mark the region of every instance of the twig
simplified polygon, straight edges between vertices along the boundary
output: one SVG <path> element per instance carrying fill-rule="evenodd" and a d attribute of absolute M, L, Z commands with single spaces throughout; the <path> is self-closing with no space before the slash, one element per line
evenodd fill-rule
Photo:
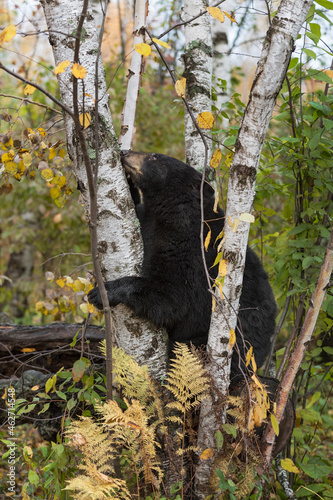
<path fill-rule="evenodd" d="M 61 111 L 56 110 L 56 109 L 49 106 L 35 101 L 30 101 L 32 100 L 23 97 L 15 96 L 13 95 L 0 93 L 0 97 L 5 97 L 20 100 L 25 102 L 31 104 L 48 109 L 49 110 L 61 115 Z"/>

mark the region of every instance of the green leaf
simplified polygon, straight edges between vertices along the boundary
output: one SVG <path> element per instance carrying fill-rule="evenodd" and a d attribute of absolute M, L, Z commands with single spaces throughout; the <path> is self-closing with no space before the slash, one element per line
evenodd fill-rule
<path fill-rule="evenodd" d="M 330 475 L 332 471 L 332 470 L 331 466 L 327 465 L 323 460 L 318 457 L 312 457 L 306 464 L 302 463 L 299 464 L 299 466 L 305 473 L 311 477 L 316 480 L 322 477 L 326 477 Z"/>
<path fill-rule="evenodd" d="M 228 434 L 232 435 L 235 439 L 237 435 L 237 431 L 236 429 L 233 425 L 229 424 L 223 424 L 222 427 L 224 431 Z"/>
<path fill-rule="evenodd" d="M 307 71 L 308 75 L 315 79 L 316 80 L 321 81 L 332 84 L 333 82 L 332 78 L 330 78 L 327 74 L 322 71 L 313 69 L 308 69 Z"/>
<path fill-rule="evenodd" d="M 31 470 L 30 470 L 28 474 L 28 479 L 30 483 L 36 486 L 39 482 L 39 476 L 35 471 Z"/>
<path fill-rule="evenodd" d="M 219 452 L 222 448 L 223 444 L 223 435 L 221 431 L 219 429 L 215 434 L 214 436 L 215 438 L 217 449 Z"/>
<path fill-rule="evenodd" d="M 307 258 L 306 256 L 302 262 L 302 269 L 306 269 L 309 268 L 314 261 L 313 257 L 311 256 L 307 256 Z"/>
<path fill-rule="evenodd" d="M 312 423 L 316 423 L 321 421 L 320 413 L 312 409 L 300 409 L 299 412 L 301 417 L 308 422 Z"/>
<path fill-rule="evenodd" d="M 312 59 L 316 60 L 317 56 L 315 52 L 310 49 L 303 49 L 303 52 L 307 55 L 308 55 L 309 58 Z"/>
<path fill-rule="evenodd" d="M 315 0 L 316 3 L 324 8 L 329 10 L 333 10 L 333 2 L 328 0 Z"/>
<path fill-rule="evenodd" d="M 74 363 L 72 371 L 74 381 L 77 382 L 81 379 L 84 373 L 86 366 L 86 365 L 83 359 L 79 359 L 81 360 L 78 360 Z"/>
<path fill-rule="evenodd" d="M 321 36 L 321 29 L 319 24 L 315 23 L 311 23 L 309 24 L 311 32 L 311 33 L 318 37 L 320 40 Z"/>
<path fill-rule="evenodd" d="M 333 120 L 330 120 L 326 118 L 323 118 L 323 124 L 326 129 L 327 130 L 331 130 L 333 127 Z"/>

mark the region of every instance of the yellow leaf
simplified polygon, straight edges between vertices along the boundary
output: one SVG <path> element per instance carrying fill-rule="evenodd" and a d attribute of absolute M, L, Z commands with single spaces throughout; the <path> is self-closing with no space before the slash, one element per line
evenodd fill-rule
<path fill-rule="evenodd" d="M 203 460 L 207 460 L 213 457 L 214 453 L 213 450 L 208 448 L 209 449 L 205 449 L 201 454 L 199 458 Z"/>
<path fill-rule="evenodd" d="M 248 351 L 247 351 L 245 360 L 246 366 L 249 366 L 251 359 L 253 355 L 253 348 L 252 345 Z"/>
<path fill-rule="evenodd" d="M 32 161 L 32 157 L 30 153 L 24 153 L 22 156 L 22 160 L 25 166 L 25 167 L 29 167 L 31 165 Z"/>
<path fill-rule="evenodd" d="M 216 149 L 210 161 L 210 166 L 215 169 L 218 167 L 221 161 L 222 157 L 222 153 L 220 149 Z"/>
<path fill-rule="evenodd" d="M 12 40 L 12 39 L 16 34 L 16 29 L 15 25 L 9 25 L 8 27 L 4 28 L 0 34 L 0 46 L 1 46 L 3 42 L 8 42 Z"/>
<path fill-rule="evenodd" d="M 225 11 L 222 12 L 227 16 L 229 20 L 236 23 L 237 25 L 237 21 L 229 14 Z"/>
<path fill-rule="evenodd" d="M 60 188 L 64 186 L 65 186 L 67 181 L 65 176 L 60 176 L 60 177 L 57 183 L 57 186 Z"/>
<path fill-rule="evenodd" d="M 210 15 L 222 23 L 223 23 L 225 19 L 224 15 L 221 10 L 217 7 L 208 7 L 206 9 Z"/>
<path fill-rule="evenodd" d="M 151 46 L 145 43 L 139 43 L 135 45 L 134 48 L 136 51 L 138 53 L 143 56 L 148 56 L 151 54 L 152 50 L 151 51 Z"/>
<path fill-rule="evenodd" d="M 60 149 L 58 152 L 58 156 L 62 158 L 64 158 L 66 155 L 66 151 L 64 149 Z"/>
<path fill-rule="evenodd" d="M 54 176 L 54 174 L 52 170 L 48 168 L 45 168 L 41 173 L 42 177 L 47 181 L 51 181 Z"/>
<path fill-rule="evenodd" d="M 37 129 L 41 136 L 44 137 L 48 134 L 47 133 L 42 127 L 40 127 Z"/>
<path fill-rule="evenodd" d="M 240 222 L 239 218 L 236 218 L 232 223 L 230 216 L 228 218 L 228 223 L 231 228 L 231 231 L 235 233 L 236 233 Z"/>
<path fill-rule="evenodd" d="M 61 192 L 59 188 L 51 188 L 50 191 L 50 195 L 52 199 L 57 199 L 61 194 Z"/>
<path fill-rule="evenodd" d="M 79 120 L 82 127 L 83 126 L 84 129 L 88 128 L 91 123 L 92 119 L 91 120 L 91 115 L 88 113 L 83 113 L 79 116 Z"/>
<path fill-rule="evenodd" d="M 176 81 L 175 85 L 175 89 L 178 96 L 185 98 L 186 86 L 186 78 L 183 77 Z"/>
<path fill-rule="evenodd" d="M 215 191 L 215 197 L 213 209 L 214 213 L 218 213 L 218 209 L 217 211 L 219 199 L 219 195 L 218 191 Z"/>
<path fill-rule="evenodd" d="M 11 175 L 15 175 L 17 173 L 17 169 L 18 165 L 14 162 L 13 161 L 9 161 L 4 164 L 6 173 L 10 174 Z"/>
<path fill-rule="evenodd" d="M 240 215 L 239 220 L 242 221 L 251 223 L 255 222 L 255 217 L 251 214 L 248 213 L 244 213 Z"/>
<path fill-rule="evenodd" d="M 211 234 L 211 230 L 209 230 L 205 239 L 204 246 L 206 251 L 208 250 L 209 242 L 210 244 Z"/>
<path fill-rule="evenodd" d="M 271 421 L 274 432 L 277 437 L 279 434 L 279 425 L 275 416 L 276 415 L 271 414 Z"/>
<path fill-rule="evenodd" d="M 78 279 L 74 281 L 73 286 L 73 291 L 75 292 L 80 291 L 84 291 L 85 287 L 85 285 Z"/>
<path fill-rule="evenodd" d="M 73 75 L 78 79 L 84 79 L 86 75 L 87 72 L 85 68 L 77 63 L 74 63 L 71 70 Z"/>
<path fill-rule="evenodd" d="M 30 390 L 35 391 L 39 389 L 41 387 L 38 385 L 33 386 Z"/>
<path fill-rule="evenodd" d="M 55 75 L 60 74 L 58 73 L 63 73 L 68 66 L 70 65 L 70 61 L 66 60 L 62 61 L 63 62 L 58 63 L 54 70 Z"/>
<path fill-rule="evenodd" d="M 212 129 L 215 120 L 213 115 L 208 111 L 204 111 L 197 116 L 197 122 L 200 128 L 205 129 Z"/>
<path fill-rule="evenodd" d="M 35 92 L 36 88 L 33 86 L 29 84 L 24 88 L 24 94 L 27 95 L 31 95 Z"/>
<path fill-rule="evenodd" d="M 63 278 L 59 277 L 56 281 L 57 285 L 61 287 L 62 289 L 65 285 L 66 287 L 66 280 Z"/>
<path fill-rule="evenodd" d="M 255 372 L 257 371 L 257 367 L 254 356 L 251 357 L 251 362 L 254 373 Z"/>
<path fill-rule="evenodd" d="M 216 300 L 214 296 L 213 295 L 212 302 L 212 312 L 215 312 L 216 304 Z"/>
<path fill-rule="evenodd" d="M 83 303 L 81 304 L 80 305 L 80 309 L 84 314 L 88 314 L 89 310 L 88 309 L 88 305 L 87 303 Z"/>
<path fill-rule="evenodd" d="M 51 160 L 55 157 L 57 153 L 56 154 L 56 149 L 51 147 L 49 151 L 49 160 Z"/>
<path fill-rule="evenodd" d="M 220 276 L 226 276 L 227 274 L 227 270 L 228 264 L 227 260 L 223 259 L 221 259 L 219 263 L 218 274 Z"/>
<path fill-rule="evenodd" d="M 160 40 L 156 38 L 153 38 L 153 41 L 158 44 L 165 48 L 169 48 L 170 50 L 171 46 L 168 43 Z"/>
<path fill-rule="evenodd" d="M 10 152 L 5 153 L 1 156 L 1 160 L 4 164 L 8 162 L 10 162 L 14 159 L 15 155 L 16 154 L 12 151 L 8 151 Z"/>
<path fill-rule="evenodd" d="M 228 349 L 231 350 L 233 346 L 234 346 L 236 341 L 236 336 L 235 331 L 232 327 L 229 332 L 229 345 Z"/>
<path fill-rule="evenodd" d="M 36 351 L 36 349 L 34 348 L 25 348 L 21 349 L 21 352 L 26 353 L 28 353 Z"/>
<path fill-rule="evenodd" d="M 289 472 L 299 473 L 300 472 L 299 470 L 294 463 L 290 458 L 285 458 L 287 459 L 281 459 L 281 466 L 286 470 Z"/>
<path fill-rule="evenodd" d="M 74 282 L 74 280 L 69 276 L 65 276 L 66 281 L 66 285 L 68 286 L 72 286 Z"/>

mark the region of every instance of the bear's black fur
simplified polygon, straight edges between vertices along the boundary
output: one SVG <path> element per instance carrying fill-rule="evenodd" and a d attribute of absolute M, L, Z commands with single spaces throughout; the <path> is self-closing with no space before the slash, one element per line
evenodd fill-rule
<path fill-rule="evenodd" d="M 110 306 L 122 303 L 133 309 L 139 316 L 150 319 L 158 326 L 166 327 L 172 344 L 177 341 L 202 345 L 207 343 L 212 304 L 212 300 L 203 263 L 200 235 L 201 222 L 200 201 L 201 174 L 191 167 L 176 159 L 160 154 L 147 154 L 131 152 L 123 155 L 122 162 L 131 180 L 131 191 L 135 202 L 144 244 L 144 255 L 141 276 L 129 276 L 105 283 Z M 270 341 L 275 325 L 276 305 L 267 275 L 258 258 L 251 249 L 247 248 L 243 287 L 240 302 L 238 325 L 241 332 L 237 332 L 237 343 L 243 359 L 245 350 L 252 344 L 258 367 L 262 365 L 270 348 Z M 213 210 L 214 200 L 214 190 L 208 183 L 204 183 L 204 237 L 211 230 L 211 243 L 205 256 L 207 266 L 212 281 L 217 277 L 217 266 L 212 267 L 217 253 L 215 241 L 223 229 L 224 221 L 224 213 L 220 208 L 216 214 Z M 89 302 L 102 309 L 102 301 L 97 287 L 89 293 Z M 238 356 L 235 348 L 232 363 L 232 376 L 240 373 Z M 142 200 L 135 188 L 140 190 Z"/>

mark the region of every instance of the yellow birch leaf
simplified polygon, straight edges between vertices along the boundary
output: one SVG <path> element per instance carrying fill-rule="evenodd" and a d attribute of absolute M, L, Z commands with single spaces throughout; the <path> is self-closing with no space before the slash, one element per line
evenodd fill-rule
<path fill-rule="evenodd" d="M 332 79 L 333 79 L 333 70 L 323 70 L 323 72 L 327 75 Z"/>
<path fill-rule="evenodd" d="M 279 434 L 279 425 L 275 416 L 276 415 L 271 414 L 271 421 L 274 432 L 277 437 Z"/>
<path fill-rule="evenodd" d="M 39 390 L 40 386 L 41 385 L 37 385 L 33 386 L 30 390 L 32 391 L 36 391 Z"/>
<path fill-rule="evenodd" d="M 236 340 L 236 336 L 235 331 L 232 327 L 229 332 L 229 345 L 228 347 L 229 351 L 232 349 L 235 344 Z"/>
<path fill-rule="evenodd" d="M 28 353 L 36 351 L 36 349 L 34 348 L 25 348 L 21 349 L 21 352 L 26 353 Z"/>
<path fill-rule="evenodd" d="M 229 221 L 230 228 L 231 226 L 231 231 L 235 233 L 237 232 L 240 221 L 239 217 L 238 219 L 237 217 L 231 224 Z"/>
<path fill-rule="evenodd" d="M 224 22 L 225 18 L 223 12 L 217 7 L 208 7 L 206 9 L 211 16 L 216 19 L 222 23 Z"/>
<path fill-rule="evenodd" d="M 222 153 L 220 149 L 216 149 L 212 157 L 211 158 L 210 162 L 210 166 L 215 169 L 218 167 L 221 161 L 222 157 Z"/>
<path fill-rule="evenodd" d="M 55 157 L 57 153 L 56 154 L 56 149 L 51 147 L 49 151 L 49 160 L 51 160 Z"/>
<path fill-rule="evenodd" d="M 208 250 L 209 242 L 210 244 L 211 234 L 211 230 L 209 230 L 205 239 L 204 246 L 206 251 Z"/>
<path fill-rule="evenodd" d="M 301 472 L 299 470 L 294 463 L 290 458 L 285 458 L 287 459 L 281 459 L 281 466 L 286 470 L 289 472 L 297 473 Z"/>
<path fill-rule="evenodd" d="M 200 128 L 205 129 L 212 129 L 215 120 L 213 115 L 208 111 L 204 111 L 197 116 L 197 122 Z"/>
<path fill-rule="evenodd" d="M 31 95 L 35 92 L 36 88 L 33 86 L 29 84 L 25 86 L 24 90 L 24 94 L 27 95 Z"/>
<path fill-rule="evenodd" d="M 60 176 L 60 177 L 57 183 L 57 186 L 60 188 L 66 185 L 67 180 L 65 176 Z"/>
<path fill-rule="evenodd" d="M 88 309 L 88 304 L 84 303 L 83 303 L 81 304 L 80 305 L 80 309 L 84 314 L 88 314 L 89 310 Z"/>
<path fill-rule="evenodd" d="M 186 78 L 183 77 L 176 81 L 175 85 L 175 89 L 178 96 L 185 98 L 186 86 Z"/>
<path fill-rule="evenodd" d="M 85 287 L 85 285 L 78 279 L 76 279 L 73 284 L 73 291 L 75 292 L 80 291 L 84 291 Z"/>
<path fill-rule="evenodd" d="M 72 286 L 74 282 L 74 280 L 69 276 L 65 276 L 66 281 L 66 285 L 68 286 Z"/>
<path fill-rule="evenodd" d="M 239 218 L 240 221 L 248 222 L 251 223 L 255 222 L 255 218 L 252 214 L 248 213 L 242 213 Z"/>
<path fill-rule="evenodd" d="M 59 188 L 51 188 L 50 191 L 50 195 L 52 199 L 57 199 L 61 194 L 61 192 Z"/>
<path fill-rule="evenodd" d="M 26 170 L 26 166 L 25 166 L 23 161 L 22 158 L 19 162 L 18 167 L 21 173 L 22 173 Z"/>
<path fill-rule="evenodd" d="M 222 12 L 227 16 L 229 20 L 236 23 L 237 25 L 237 22 L 228 12 L 224 11 Z"/>
<path fill-rule="evenodd" d="M 8 27 L 4 28 L 0 34 L 0 46 L 1 46 L 3 42 L 8 42 L 12 40 L 12 39 L 16 34 L 16 29 L 15 25 L 9 25 Z"/>
<path fill-rule="evenodd" d="M 158 44 L 165 48 L 169 48 L 170 50 L 171 46 L 168 43 L 163 41 L 156 38 L 153 38 L 153 41 Z"/>
<path fill-rule="evenodd" d="M 64 72 L 66 68 L 70 65 L 70 61 L 66 60 L 62 61 L 63 62 L 58 63 L 54 70 L 55 75 L 57 75 Z"/>
<path fill-rule="evenodd" d="M 143 56 L 148 56 L 150 55 L 152 51 L 151 46 L 145 43 L 139 43 L 135 45 L 134 48 L 136 51 L 138 53 Z"/>
<path fill-rule="evenodd" d="M 252 345 L 248 351 L 247 351 L 245 360 L 246 366 L 249 366 L 251 359 L 251 358 L 253 355 L 253 349 Z"/>
<path fill-rule="evenodd" d="M 203 460 L 207 460 L 213 457 L 214 453 L 213 450 L 208 448 L 209 449 L 205 449 L 201 454 L 199 458 Z"/>
<path fill-rule="evenodd" d="M 83 113 L 79 116 L 79 120 L 81 125 L 84 129 L 88 128 L 91 123 L 92 119 L 91 120 L 91 115 L 88 113 Z"/>
<path fill-rule="evenodd" d="M 257 369 L 256 360 L 255 362 L 254 354 L 251 358 L 251 362 L 252 366 L 254 372 L 256 373 Z"/>
<path fill-rule="evenodd" d="M 221 259 L 219 263 L 218 274 L 220 276 L 226 276 L 227 274 L 227 270 L 228 264 L 227 260 L 223 259 Z"/>
<path fill-rule="evenodd" d="M 214 213 L 218 213 L 218 209 L 219 195 L 218 191 L 215 191 L 215 197 L 213 209 Z"/>
<path fill-rule="evenodd" d="M 60 149 L 58 152 L 58 156 L 62 158 L 64 158 L 66 155 L 66 151 L 64 149 Z"/>
<path fill-rule="evenodd" d="M 22 160 L 25 166 L 28 167 L 31 165 L 32 161 L 32 157 L 30 153 L 24 153 L 22 156 Z"/>
<path fill-rule="evenodd" d="M 5 153 L 1 156 L 1 160 L 4 164 L 8 162 L 10 162 L 14 159 L 15 155 L 16 154 L 12 151 L 8 151 L 10 152 Z"/>
<path fill-rule="evenodd" d="M 40 127 L 37 129 L 41 136 L 44 137 L 48 134 L 47 133 L 42 127 Z"/>
<path fill-rule="evenodd" d="M 253 417 L 254 425 L 257 427 L 259 427 L 262 423 L 266 416 L 266 413 L 260 405 L 255 405 L 253 409 Z"/>
<path fill-rule="evenodd" d="M 51 181 L 54 176 L 54 174 L 52 170 L 48 168 L 45 168 L 41 173 L 42 177 L 47 181 Z"/>
<path fill-rule="evenodd" d="M 87 73 L 86 68 L 81 65 L 77 64 L 79 63 L 74 63 L 71 70 L 73 75 L 78 79 L 84 79 Z"/>
<path fill-rule="evenodd" d="M 17 169 L 18 165 L 14 162 L 13 161 L 9 161 L 4 164 L 6 173 L 10 174 L 11 175 L 15 175 L 17 173 Z"/>
<path fill-rule="evenodd" d="M 212 312 L 215 312 L 216 304 L 216 300 L 214 296 L 212 298 Z"/>
<path fill-rule="evenodd" d="M 60 287 L 63 288 L 66 286 L 66 280 L 64 278 L 60 277 L 56 280 L 56 284 Z"/>

